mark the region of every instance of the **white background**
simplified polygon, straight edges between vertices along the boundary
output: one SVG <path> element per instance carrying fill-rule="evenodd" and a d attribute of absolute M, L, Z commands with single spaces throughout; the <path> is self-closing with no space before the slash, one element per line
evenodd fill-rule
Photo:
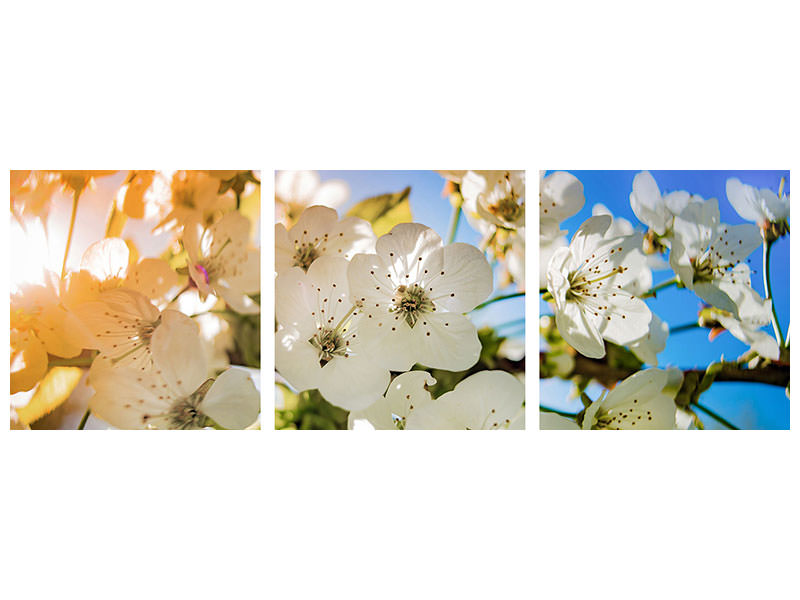
<path fill-rule="evenodd" d="M 3 9 L 2 177 L 7 187 L 8 168 L 255 168 L 263 171 L 265 201 L 272 197 L 270 170 L 277 168 L 525 168 L 532 196 L 539 168 L 794 168 L 798 163 L 796 17 L 788 3 L 624 2 L 283 2 L 276 6 L 252 2 L 7 2 Z M 215 434 L 2 432 L 2 589 L 9 598 L 531 598 L 797 598 L 798 432 L 731 432 L 582 435 L 537 431 L 534 410 L 526 431 L 493 435 L 446 433 L 379 435 L 271 432 L 270 394 L 266 385 L 265 431 Z M 528 307 L 528 406 L 537 406 L 535 300 Z M 272 315 L 270 255 L 263 259 L 263 315 Z M 269 373 L 273 343 L 265 317 L 263 369 Z M 529 244 L 529 268 L 536 269 L 536 244 Z M 265 204 L 263 231 L 270 231 L 271 208 Z M 0 264 L 6 282 L 8 255 Z"/>

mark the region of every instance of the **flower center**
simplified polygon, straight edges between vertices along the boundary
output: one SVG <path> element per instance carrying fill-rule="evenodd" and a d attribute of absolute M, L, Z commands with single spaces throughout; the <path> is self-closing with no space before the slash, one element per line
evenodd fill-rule
<path fill-rule="evenodd" d="M 694 268 L 693 283 L 708 282 L 713 281 L 715 277 L 718 277 L 725 268 L 714 263 L 712 254 L 709 250 L 698 257 L 690 258 L 690 262 Z"/>
<path fill-rule="evenodd" d="M 327 328 L 323 328 L 307 341 L 318 350 L 320 366 L 323 367 L 336 356 L 342 357 L 346 356 L 347 346 L 343 338 L 336 329 Z"/>
<path fill-rule="evenodd" d="M 294 258 L 293 266 L 297 266 L 302 267 L 303 271 L 307 271 L 311 264 L 320 254 L 315 244 L 304 242 L 296 247 Z"/>
<path fill-rule="evenodd" d="M 401 285 L 397 288 L 393 299 L 394 307 L 388 312 L 396 312 L 400 314 L 411 328 L 413 328 L 420 316 L 433 310 L 433 302 L 427 297 L 423 288 L 416 283 L 409 286 Z"/>
<path fill-rule="evenodd" d="M 513 223 L 518 219 L 522 212 L 523 208 L 522 204 L 518 203 L 516 194 L 512 191 L 510 196 L 506 196 L 494 204 L 490 205 L 488 209 L 493 215 L 507 222 Z"/>
<path fill-rule="evenodd" d="M 202 428 L 207 424 L 208 418 L 199 410 L 199 405 L 204 398 L 214 381 L 213 379 L 208 379 L 194 392 L 188 397 L 178 399 L 170 409 L 167 415 L 171 429 L 198 429 Z"/>

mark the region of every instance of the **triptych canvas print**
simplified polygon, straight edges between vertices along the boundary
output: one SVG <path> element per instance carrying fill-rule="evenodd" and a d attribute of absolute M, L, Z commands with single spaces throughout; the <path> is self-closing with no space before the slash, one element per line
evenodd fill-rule
<path fill-rule="evenodd" d="M 10 428 L 17 429 L 524 430 L 789 429 L 789 171 L 614 171 L 434 170 L 426 171 L 108 170 L 19 170 L 10 172 Z M 529 178 L 539 195 L 539 243 L 525 244 L 528 226 L 536 228 L 536 213 L 525 210 Z M 262 321 L 263 290 L 275 310 Z M 529 374 L 525 348 L 539 353 Z M 271 347 L 262 372 L 261 341 Z M 530 297 L 530 281 L 538 281 L 537 301 Z M 539 333 L 527 331 L 533 318 Z"/>

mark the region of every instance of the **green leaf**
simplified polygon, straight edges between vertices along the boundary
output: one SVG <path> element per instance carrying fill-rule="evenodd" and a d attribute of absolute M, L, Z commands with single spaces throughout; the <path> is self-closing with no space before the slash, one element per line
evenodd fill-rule
<path fill-rule="evenodd" d="M 387 233 L 398 223 L 409 222 L 413 221 L 409 199 L 411 188 L 407 187 L 401 191 L 391 194 L 385 194 L 366 199 L 355 205 L 347 212 L 347 216 L 354 216 L 364 219 L 372 224 L 375 234 L 379 237 Z"/>

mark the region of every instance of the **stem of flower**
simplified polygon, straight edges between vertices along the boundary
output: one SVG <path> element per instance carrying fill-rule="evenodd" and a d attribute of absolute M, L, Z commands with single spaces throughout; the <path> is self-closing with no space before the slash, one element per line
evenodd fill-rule
<path fill-rule="evenodd" d="M 77 428 L 77 430 L 83 430 L 91 413 L 91 409 L 87 408 Z"/>
<path fill-rule="evenodd" d="M 61 274 L 61 279 L 65 278 L 66 270 L 66 264 L 71 246 L 78 205 L 78 201 L 82 190 L 74 189 L 73 192 L 73 198 L 72 209 L 65 251 L 63 259 Z"/>
<path fill-rule="evenodd" d="M 764 242 L 763 261 L 763 271 L 765 292 L 767 300 L 772 300 L 771 304 L 772 316 L 772 323 L 775 335 L 779 342 L 781 347 L 785 347 L 785 341 L 779 323 L 775 303 L 772 296 L 770 272 L 770 259 L 771 249 L 774 242 L 765 240 Z"/>
<path fill-rule="evenodd" d="M 507 299 L 526 296 L 524 291 L 522 292 L 517 292 L 492 298 L 480 304 L 473 309 L 473 311 L 481 309 L 495 302 Z"/>
<path fill-rule="evenodd" d="M 721 416 L 715 412 L 700 404 L 694 404 L 693 406 L 701 411 L 705 413 L 717 421 L 721 424 L 729 429 L 736 430 L 740 429 Z"/>
<path fill-rule="evenodd" d="M 93 362 L 95 357 L 94 355 L 89 357 L 78 357 L 70 359 L 53 359 L 48 362 L 48 368 L 62 366 L 89 367 Z"/>
<path fill-rule="evenodd" d="M 459 194 L 453 207 L 446 244 L 452 244 L 455 238 L 459 224 L 463 200 Z"/>
<path fill-rule="evenodd" d="M 666 281 L 656 285 L 646 292 L 640 296 L 641 298 L 656 297 L 657 292 L 669 287 L 673 285 L 678 285 L 679 281 L 677 277 Z"/>
<path fill-rule="evenodd" d="M 692 323 L 689 323 L 677 326 L 673 328 L 670 328 L 669 332 L 670 334 L 675 333 L 692 330 L 693 329 L 700 328 L 700 325 L 696 322 Z"/>
<path fill-rule="evenodd" d="M 550 408 L 540 405 L 540 411 L 550 413 L 556 414 L 561 416 L 574 419 L 577 415 L 573 413 Z"/>
<path fill-rule="evenodd" d="M 180 296 L 182 294 L 190 289 L 192 280 L 190 276 L 188 283 L 169 301 L 168 305 L 170 305 L 176 301 Z"/>

